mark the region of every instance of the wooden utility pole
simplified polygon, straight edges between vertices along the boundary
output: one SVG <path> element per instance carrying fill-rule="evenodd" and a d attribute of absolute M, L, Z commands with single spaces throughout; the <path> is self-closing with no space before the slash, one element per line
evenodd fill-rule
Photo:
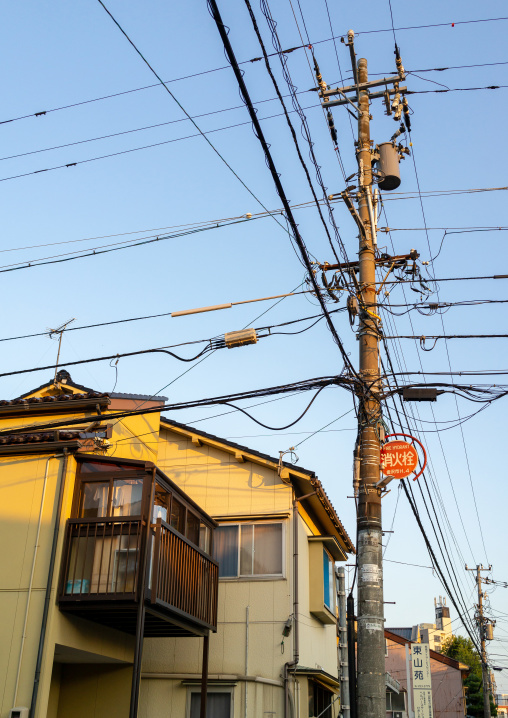
<path fill-rule="evenodd" d="M 360 459 L 357 524 L 358 580 L 357 608 L 358 634 L 357 679 L 357 710 L 360 718 L 382 718 L 386 715 L 385 693 L 385 668 L 382 551 L 381 497 L 376 485 L 380 478 L 380 436 L 381 406 L 378 398 L 379 382 L 379 335 L 376 302 L 375 250 L 373 239 L 374 228 L 371 223 L 372 161 L 370 134 L 370 103 L 368 89 L 360 89 L 357 94 L 359 107 L 357 153 L 359 190 L 358 195 L 358 214 L 365 230 L 359 234 L 359 282 L 361 310 L 359 314 L 359 374 L 368 390 L 360 396 L 358 446 Z M 357 66 L 357 86 L 368 82 L 367 60 L 361 57 Z M 354 64 L 353 31 L 348 32 L 348 42 Z"/>
<path fill-rule="evenodd" d="M 377 312 L 376 269 L 376 225 L 373 196 L 373 160 L 381 161 L 382 166 L 375 179 L 388 190 L 396 188 L 400 182 L 398 166 L 399 158 L 404 149 L 395 145 L 395 139 L 405 130 L 402 124 L 389 142 L 373 151 L 370 135 L 370 103 L 373 98 L 383 98 L 389 115 L 399 122 L 403 113 L 406 128 L 410 126 L 408 105 L 400 97 L 408 89 L 399 85 L 405 78 L 403 65 L 396 47 L 397 75 L 368 82 L 367 60 L 363 58 L 357 62 L 354 47 L 354 32 L 349 30 L 346 44 L 350 53 L 354 84 L 339 88 L 327 88 L 316 65 L 317 89 L 332 124 L 330 108 L 342 105 L 355 109 L 358 119 L 358 138 L 355 143 L 358 167 L 357 212 L 349 192 L 356 187 L 347 188 L 341 195 L 359 230 L 358 262 L 335 265 L 320 265 L 324 271 L 337 269 L 350 275 L 353 285 L 352 294 L 356 296 L 359 322 L 357 337 L 359 341 L 358 432 L 355 454 L 355 470 L 354 487 L 357 500 L 357 650 L 356 705 L 351 691 L 351 715 L 356 707 L 358 718 L 385 718 L 386 710 L 384 619 L 383 593 L 380 458 L 381 438 L 383 427 L 380 393 L 381 387 L 379 364 L 380 319 Z M 391 159 L 388 165 L 381 157 L 381 147 L 383 156 L 387 154 Z M 398 258 L 391 258 L 389 274 Z M 354 685 L 350 674 L 350 688 Z"/>
<path fill-rule="evenodd" d="M 469 569 L 466 564 L 466 570 L 472 571 L 476 571 L 476 580 L 478 592 L 478 602 L 476 619 L 478 623 L 480 635 L 481 649 L 482 680 L 483 686 L 484 718 L 490 718 L 491 714 L 490 705 L 490 684 L 487 660 L 486 647 L 486 624 L 483 611 L 483 599 L 481 571 L 490 571 L 492 567 L 484 568 L 483 565 L 479 565 L 474 569 Z"/>

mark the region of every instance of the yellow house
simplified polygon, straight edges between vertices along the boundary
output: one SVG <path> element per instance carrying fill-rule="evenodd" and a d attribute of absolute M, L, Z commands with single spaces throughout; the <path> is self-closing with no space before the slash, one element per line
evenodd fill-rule
<path fill-rule="evenodd" d="M 193 718 L 200 716 L 201 696 L 207 695 L 208 718 L 338 716 L 338 691 L 335 562 L 345 560 L 353 545 L 314 473 L 160 416 L 163 399 L 136 395 L 100 394 L 74 383 L 64 370 L 53 381 L 12 402 L 0 402 L 0 526 L 7 551 L 3 558 L 0 681 L 3 696 L 0 716 L 26 716 L 31 706 L 31 718 L 159 716 Z M 115 415 L 141 409 L 148 412 L 115 419 Z"/>

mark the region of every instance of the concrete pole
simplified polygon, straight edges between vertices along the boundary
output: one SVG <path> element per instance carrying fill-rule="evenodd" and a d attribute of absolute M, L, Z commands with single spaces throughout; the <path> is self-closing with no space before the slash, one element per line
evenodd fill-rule
<path fill-rule="evenodd" d="M 338 651 L 339 667 L 340 689 L 340 705 L 343 718 L 350 718 L 349 693 L 349 678 L 348 655 L 347 630 L 345 576 L 345 572 L 343 567 L 337 568 L 338 598 Z"/>
<path fill-rule="evenodd" d="M 381 496 L 375 485 L 380 480 L 380 436 L 381 405 L 377 397 L 379 388 L 378 323 L 376 308 L 375 259 L 369 203 L 372 184 L 369 97 L 367 90 L 359 90 L 359 109 L 357 155 L 359 174 L 358 211 L 366 233 L 360 233 L 359 252 L 359 276 L 361 299 L 359 334 L 359 358 L 360 374 L 366 384 L 366 390 L 360 398 L 359 424 L 360 472 L 357 521 L 358 537 L 358 601 L 357 605 L 358 629 L 357 684 L 358 718 L 386 718 L 385 691 L 384 609 L 383 604 Z M 358 61 L 358 81 L 360 85 L 368 81 L 367 60 L 363 58 Z M 348 38 L 352 46 L 354 33 L 349 31 Z"/>

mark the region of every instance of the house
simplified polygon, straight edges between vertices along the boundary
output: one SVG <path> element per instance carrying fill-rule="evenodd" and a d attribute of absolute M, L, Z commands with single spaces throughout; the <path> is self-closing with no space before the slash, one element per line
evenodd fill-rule
<path fill-rule="evenodd" d="M 469 671 L 468 666 L 430 649 L 430 662 L 433 710 L 434 718 L 464 718 L 466 711 L 465 693 L 463 683 L 463 677 Z M 408 713 L 408 707 L 412 707 L 411 697 L 412 691 L 412 684 L 408 685 L 408 678 L 410 671 L 409 652 L 419 644 L 385 629 L 386 653 L 386 669 L 399 684 L 401 688 L 406 694 L 406 713 Z M 403 710 L 401 701 L 395 702 L 396 708 L 387 702 L 387 718 L 398 718 L 395 714 Z"/>
<path fill-rule="evenodd" d="M 72 382 L 67 372 L 61 371 L 48 383 L 14 401 L 0 401 L 0 534 L 3 545 L 0 600 L 0 661 L 1 715 L 15 718 L 118 717 L 137 716 L 143 642 L 176 635 L 185 642 L 198 635 L 205 643 L 217 624 L 218 563 L 211 556 L 216 522 L 157 465 L 161 397 L 100 393 Z M 113 418 L 111 412 L 126 414 L 141 409 L 144 413 Z"/>
<path fill-rule="evenodd" d="M 214 558 L 219 562 L 218 632 L 210 636 L 209 650 L 208 699 L 209 715 L 223 718 L 273 716 L 324 716 L 331 718 L 339 714 L 335 561 L 345 561 L 348 553 L 354 553 L 354 547 L 315 473 L 226 440 L 163 418 L 160 427 L 158 465 L 216 521 Z M 197 718 L 200 706 L 201 640 L 162 639 L 145 641 L 140 704 L 142 715 Z"/>
<path fill-rule="evenodd" d="M 337 715 L 339 708 L 335 565 L 355 549 L 315 473 L 160 416 L 164 397 L 98 392 L 74 382 L 66 371 L 59 371 L 54 379 L 13 401 L 0 401 L 0 530 L 4 548 L 0 598 L 2 615 L 0 667 L 1 715 L 16 718 L 121 718 L 156 715 L 193 717 L 200 715 L 201 695 L 207 696 L 208 716 L 288 716 Z"/>

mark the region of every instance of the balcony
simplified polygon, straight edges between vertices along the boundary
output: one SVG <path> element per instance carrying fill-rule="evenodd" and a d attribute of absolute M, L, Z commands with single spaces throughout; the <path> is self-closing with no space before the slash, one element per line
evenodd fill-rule
<path fill-rule="evenodd" d="M 140 502 L 141 516 L 84 516 L 68 519 L 66 527 L 59 593 L 59 610 L 135 635 L 138 610 L 143 600 L 145 609 L 144 636 L 201 636 L 217 629 L 218 564 L 209 556 L 211 529 L 206 525 L 207 515 L 199 514 L 194 504 L 188 511 L 181 491 L 177 498 L 169 499 L 170 514 L 157 498 L 168 493 L 161 476 L 156 479 L 157 491 L 150 490 L 155 478 L 151 472 L 149 476 L 127 479 L 130 487 L 147 483 L 142 490 L 149 500 Z M 94 477 L 93 496 L 108 495 L 106 476 Z M 92 495 L 87 481 L 82 481 L 81 493 Z M 111 481 L 112 491 L 118 483 L 117 475 Z M 173 526 L 162 518 L 161 514 L 171 519 Z M 198 545 L 205 535 L 204 550 Z M 147 515 L 153 518 L 147 527 Z M 184 535 L 187 526 L 190 538 Z"/>

